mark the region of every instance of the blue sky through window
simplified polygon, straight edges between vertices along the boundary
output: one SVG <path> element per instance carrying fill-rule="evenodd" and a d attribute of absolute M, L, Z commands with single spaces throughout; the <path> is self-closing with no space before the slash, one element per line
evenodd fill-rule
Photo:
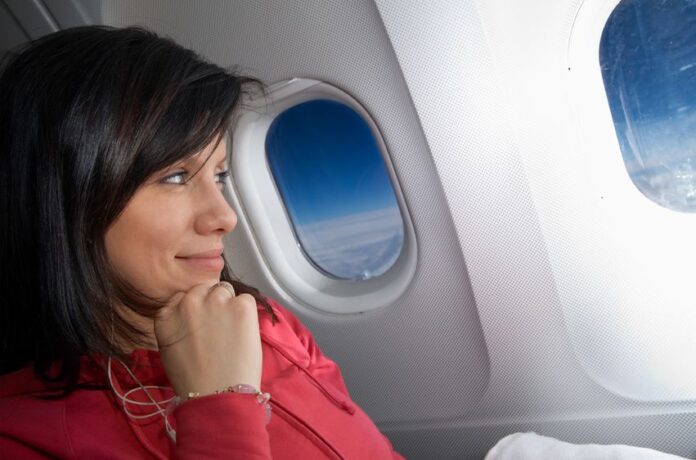
<path fill-rule="evenodd" d="M 626 168 L 636 186 L 648 197 L 662 206 L 681 211 L 696 212 L 696 0 L 622 0 L 615 9 L 606 24 L 602 36 L 599 55 L 603 78 L 618 138 Z"/>
<path fill-rule="evenodd" d="M 314 100 L 291 107 L 276 117 L 269 129 L 266 141 L 266 152 L 271 171 L 302 247 L 312 261 L 323 270 L 335 277 L 345 279 L 365 279 L 381 275 L 393 265 L 401 251 L 404 237 L 403 222 L 389 175 L 371 129 L 358 113 L 344 104 L 330 100 Z"/>

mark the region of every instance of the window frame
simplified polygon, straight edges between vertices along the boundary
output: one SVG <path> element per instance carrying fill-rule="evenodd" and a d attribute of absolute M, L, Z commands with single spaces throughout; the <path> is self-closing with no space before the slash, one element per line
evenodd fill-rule
<path fill-rule="evenodd" d="M 582 269 L 582 283 L 571 281 L 565 286 L 559 283 L 566 323 L 578 359 L 591 377 L 605 388 L 622 397 L 645 402 L 692 400 L 696 398 L 693 382 L 696 370 L 685 371 L 683 351 L 693 346 L 691 326 L 696 320 L 693 304 L 694 290 L 688 276 L 696 250 L 693 234 L 696 230 L 696 216 L 664 207 L 643 194 L 629 176 L 619 144 L 600 67 L 599 48 L 604 28 L 610 16 L 621 0 L 586 0 L 578 6 L 568 38 L 563 75 L 571 104 L 571 121 L 576 149 L 568 153 L 567 163 L 577 165 L 576 176 L 568 184 L 586 183 L 587 188 L 577 189 L 569 196 L 575 207 L 567 212 L 582 213 L 582 239 L 573 241 L 572 253 L 563 254 L 564 258 L 555 268 L 556 276 L 573 277 Z"/>
<path fill-rule="evenodd" d="M 284 292 L 311 309 L 321 312 L 336 314 L 357 314 L 377 309 L 391 304 L 399 298 L 409 286 L 415 273 L 417 262 L 417 246 L 414 228 L 383 138 L 374 121 L 363 107 L 353 98 L 339 89 L 326 83 L 310 79 L 295 78 L 269 86 L 264 94 L 249 98 L 244 103 L 233 131 L 231 149 L 232 197 L 248 228 L 265 277 L 275 282 Z M 346 280 L 330 277 L 315 266 L 301 247 L 269 167 L 265 150 L 266 135 L 275 117 L 292 106 L 315 99 L 328 99 L 342 103 L 356 111 L 370 127 L 385 164 L 400 210 L 404 226 L 404 243 L 400 254 L 393 266 L 381 276 L 365 280 Z"/>

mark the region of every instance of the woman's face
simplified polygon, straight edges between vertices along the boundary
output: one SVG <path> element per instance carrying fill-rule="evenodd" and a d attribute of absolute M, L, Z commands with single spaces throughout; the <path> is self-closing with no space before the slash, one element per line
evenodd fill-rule
<path fill-rule="evenodd" d="M 107 254 L 116 271 L 128 282 L 143 293 L 165 301 L 178 291 L 186 291 L 198 284 L 204 283 L 211 284 L 218 282 L 222 268 L 223 236 L 234 229 L 238 218 L 224 198 L 223 189 L 228 172 L 226 162 L 226 144 L 224 139 L 217 146 L 213 143 L 194 156 L 161 171 L 152 176 L 138 189 L 121 214 L 108 230 L 105 237 Z"/>

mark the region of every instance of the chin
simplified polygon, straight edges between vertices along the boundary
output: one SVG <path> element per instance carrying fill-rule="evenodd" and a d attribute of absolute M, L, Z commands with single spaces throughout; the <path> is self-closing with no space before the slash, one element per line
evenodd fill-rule
<path fill-rule="evenodd" d="M 184 292 L 188 291 L 194 287 L 201 284 L 212 286 L 220 281 L 220 276 L 213 275 L 206 277 L 197 277 L 194 279 L 190 278 L 187 283 L 182 283 L 178 289 L 178 291 Z"/>

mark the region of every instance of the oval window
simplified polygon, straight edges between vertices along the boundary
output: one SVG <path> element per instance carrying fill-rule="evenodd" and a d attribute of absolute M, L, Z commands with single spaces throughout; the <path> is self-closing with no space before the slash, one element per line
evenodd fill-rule
<path fill-rule="evenodd" d="M 276 117 L 268 130 L 265 145 L 270 170 L 291 222 L 299 245 L 310 262 L 329 277 L 348 280 L 364 280 L 382 275 L 394 265 L 404 245 L 404 224 L 390 177 L 380 150 L 370 127 L 362 117 L 347 105 L 333 100 L 320 99 L 301 103 L 285 110 Z"/>
<path fill-rule="evenodd" d="M 642 193 L 658 204 L 677 211 L 696 212 L 696 113 L 696 1 L 623 0 L 613 11 L 604 28 L 601 40 L 599 57 L 604 84 L 625 166 L 633 182 Z"/>

